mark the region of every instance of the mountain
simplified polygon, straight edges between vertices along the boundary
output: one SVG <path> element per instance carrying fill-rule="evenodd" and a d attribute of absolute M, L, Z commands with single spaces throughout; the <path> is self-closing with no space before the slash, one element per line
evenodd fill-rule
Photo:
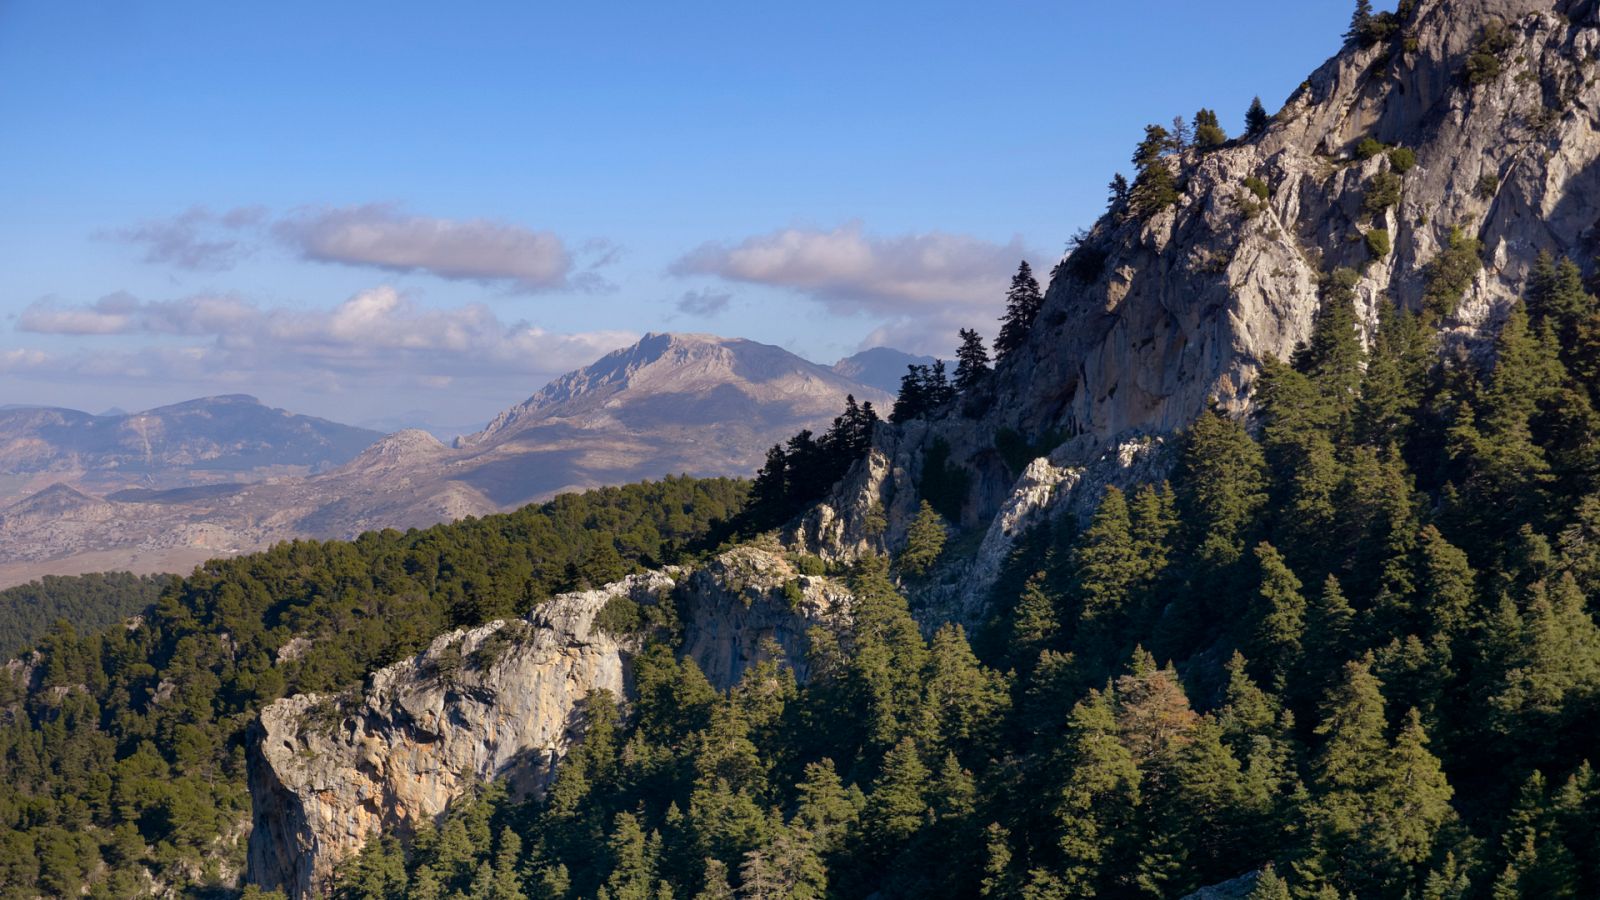
<path fill-rule="evenodd" d="M 94 415 L 64 408 L 19 407 L 0 410 L 0 502 L 49 484 L 65 483 L 91 493 L 106 493 L 127 488 L 162 489 L 310 474 L 346 463 L 382 434 L 272 408 L 247 395 L 227 395 L 197 399 L 141 412 Z"/>
<path fill-rule="evenodd" d="M 405 430 L 373 441 L 340 465 L 307 477 L 282 477 L 265 483 L 197 485 L 116 490 L 99 497 L 85 494 L 63 515 L 51 516 L 29 495 L 0 508 L 0 586 L 41 576 L 115 568 L 139 572 L 183 570 L 213 555 L 237 553 L 294 537 L 351 537 L 371 529 L 417 527 L 515 508 L 563 492 L 675 474 L 748 476 L 759 467 L 767 448 L 804 428 L 821 430 L 844 409 L 847 395 L 883 407 L 891 397 L 776 347 L 742 339 L 686 334 L 649 334 L 634 346 L 609 354 L 592 365 L 559 377 L 522 403 L 503 412 L 481 431 L 446 445 L 424 430 Z M 215 417 L 243 428 L 252 402 L 236 397 L 172 408 L 221 408 Z M 83 432 L 99 435 L 94 419 L 77 413 Z M 33 411 L 23 416 L 67 418 L 62 411 Z M 242 445 L 231 459 L 253 459 Z"/>
<path fill-rule="evenodd" d="M 932 365 L 935 361 L 934 357 L 913 355 L 889 347 L 874 347 L 844 358 L 835 363 L 831 368 L 835 373 L 859 383 L 870 385 L 890 394 L 897 394 L 903 377 L 909 365 Z"/>
<path fill-rule="evenodd" d="M 64 628 L 2 670 L 0 757 L 0 877 L 30 896 L 280 888 L 290 896 L 1364 897 L 1583 897 L 1600 881 L 1600 621 L 1600 314 L 1593 229 L 1600 206 L 1600 3 L 1526 0 L 1425 0 L 1356 20 L 1347 46 L 1246 137 L 1188 148 L 1152 129 L 1133 185 L 1060 264 L 1025 339 L 978 382 L 816 453 L 799 440 L 752 485 L 669 478 L 421 530 L 292 544 L 213 563 L 170 589 L 140 620 L 83 635 Z M 453 449 L 418 431 L 393 435 L 319 483 L 352 479 L 403 498 L 430 485 L 412 473 L 472 460 L 557 422 L 609 436 L 639 390 L 661 402 L 739 349 L 656 340 L 561 381 Z M 95 516 L 95 500 L 62 487 L 35 499 L 30 515 Z M 758 519 L 785 490 L 810 502 L 774 529 Z M 847 447 L 843 479 L 811 477 Z"/>

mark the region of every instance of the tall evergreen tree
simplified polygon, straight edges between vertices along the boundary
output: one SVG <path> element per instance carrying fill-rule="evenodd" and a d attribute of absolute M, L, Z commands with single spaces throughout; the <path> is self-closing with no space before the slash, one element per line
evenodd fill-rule
<path fill-rule="evenodd" d="M 1131 194 L 1130 184 L 1124 175 L 1116 173 L 1108 185 L 1108 207 L 1113 209 L 1123 206 L 1129 202 Z"/>
<path fill-rule="evenodd" d="M 1300 593 L 1301 583 L 1287 565 L 1282 556 L 1270 543 L 1262 542 L 1256 546 L 1255 555 L 1259 572 L 1259 586 L 1255 609 L 1250 619 L 1250 630 L 1246 648 L 1259 660 L 1270 660 L 1265 671 L 1277 685 L 1300 665 L 1305 626 L 1306 602 Z"/>
<path fill-rule="evenodd" d="M 1144 140 L 1139 143 L 1133 158 L 1137 173 L 1129 194 L 1130 209 L 1138 218 L 1147 218 L 1175 204 L 1180 198 L 1176 177 L 1165 158 L 1171 148 L 1171 135 L 1161 125 L 1148 125 Z"/>
<path fill-rule="evenodd" d="M 1382 448 L 1402 440 L 1420 405 L 1431 360 L 1430 341 L 1421 328 L 1418 316 L 1402 311 L 1392 302 L 1380 305 L 1378 327 L 1362 381 L 1355 417 L 1358 438 L 1371 446 Z"/>
<path fill-rule="evenodd" d="M 1061 627 L 1058 603 L 1048 590 L 1048 579 L 1042 570 L 1027 580 L 1012 615 L 1009 648 L 1011 660 L 1021 666 L 1030 667 L 1037 655 L 1057 641 Z"/>
<path fill-rule="evenodd" d="M 1067 725 L 1061 770 L 1068 773 L 1057 798 L 1058 850 L 1063 861 L 1058 877 L 1065 896 L 1094 896 L 1099 892 L 1105 874 L 1116 870 L 1115 850 L 1119 835 L 1130 833 L 1139 800 L 1139 774 L 1129 751 L 1119 742 L 1110 696 L 1095 690 L 1073 709 Z"/>
<path fill-rule="evenodd" d="M 1128 507 L 1123 492 L 1108 486 L 1088 527 L 1074 550 L 1074 588 L 1080 613 L 1073 647 L 1081 659 L 1108 665 L 1112 659 L 1123 656 L 1127 649 L 1121 645 L 1131 620 L 1131 607 L 1136 600 L 1132 595 L 1146 573 L 1133 539 Z"/>
<path fill-rule="evenodd" d="M 1001 319 L 1002 327 L 994 342 L 995 356 L 1001 360 L 1023 346 L 1044 302 L 1038 281 L 1033 275 L 1030 265 L 1025 260 L 1020 263 L 1006 296 L 1006 312 Z"/>
<path fill-rule="evenodd" d="M 957 352 L 958 362 L 954 377 L 956 389 L 964 394 L 979 385 L 990 371 L 989 365 L 990 359 L 980 334 L 972 329 L 961 329 L 959 333 L 961 344 Z"/>
<path fill-rule="evenodd" d="M 1357 44 L 1366 45 L 1369 41 L 1372 27 L 1373 13 L 1372 3 L 1368 0 L 1357 0 L 1349 28 L 1344 35 L 1347 44 Z"/>
<path fill-rule="evenodd" d="M 1245 134 L 1247 138 L 1255 138 L 1264 133 L 1270 123 L 1270 117 L 1263 105 L 1259 96 L 1253 99 L 1247 111 L 1245 119 Z"/>
<path fill-rule="evenodd" d="M 908 526 L 905 547 L 897 560 L 900 571 L 913 576 L 925 576 L 937 561 L 944 548 L 947 533 L 943 520 L 927 500 L 922 500 L 918 514 Z"/>

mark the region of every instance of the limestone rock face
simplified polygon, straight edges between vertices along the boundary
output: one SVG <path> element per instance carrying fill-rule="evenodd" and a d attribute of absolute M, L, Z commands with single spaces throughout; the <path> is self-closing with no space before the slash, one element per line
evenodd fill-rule
<path fill-rule="evenodd" d="M 248 847 L 251 882 L 302 897 L 325 890 L 335 862 L 356 852 L 378 829 L 407 832 L 439 815 L 474 779 L 505 779 L 514 794 L 542 793 L 557 758 L 575 737 L 574 727 L 583 698 L 600 689 L 624 696 L 626 648 L 617 638 L 592 628 L 595 615 L 616 595 L 650 603 L 675 585 L 665 574 L 635 576 L 601 590 L 563 595 L 538 608 L 527 621 L 492 623 L 439 636 L 422 655 L 376 672 L 361 698 L 298 695 L 266 707 L 250 743 L 249 774 L 255 823 Z"/>
<path fill-rule="evenodd" d="M 934 421 L 882 428 L 870 461 L 793 535 L 811 552 L 848 558 L 874 546 L 858 526 L 875 506 L 887 525 L 877 542 L 891 551 L 902 545 L 929 449 L 942 441 L 972 480 L 959 524 L 966 530 L 1006 532 L 1002 517 L 1035 503 L 1042 484 L 1015 459 L 1018 446 L 1060 469 L 1092 467 L 1121 444 L 1179 432 L 1213 401 L 1234 414 L 1249 415 L 1252 387 L 1265 358 L 1287 358 L 1310 334 L 1323 276 L 1342 266 L 1360 273 L 1355 295 L 1364 338 L 1371 336 L 1382 302 L 1419 309 L 1432 265 L 1456 228 L 1482 242 L 1484 267 L 1443 326 L 1446 349 L 1482 352 L 1541 251 L 1571 258 L 1593 276 L 1600 241 L 1600 80 L 1592 77 L 1600 51 L 1600 4 L 1570 0 L 1421 0 L 1397 37 L 1370 48 L 1348 47 L 1315 71 L 1278 112 L 1264 134 L 1205 152 L 1190 148 L 1167 159 L 1182 189 L 1178 203 L 1145 219 L 1116 206 L 1088 231 L 1054 274 L 1028 341 L 1000 363 L 991 382 Z M 1415 153 L 1397 205 L 1375 214 L 1364 204 L 1378 176 L 1395 170 L 1387 152 L 1360 159 L 1355 148 L 1368 137 Z M 1466 62 L 1491 30 L 1504 36 L 1497 75 L 1470 83 Z M 1380 227 L 1390 234 L 1392 251 L 1372 260 L 1364 236 Z M 1093 490 L 1051 491 L 1053 497 L 1088 497 Z M 1000 436 L 1010 439 L 1011 453 L 999 453 Z M 1246 182 L 1266 187 L 1263 201 Z"/>
<path fill-rule="evenodd" d="M 712 684 L 722 690 L 736 683 L 747 668 L 772 657 L 771 648 L 775 647 L 802 682 L 807 676 L 807 631 L 814 626 L 837 628 L 848 622 L 850 594 L 829 578 L 799 575 L 782 556 L 748 546 L 730 551 L 688 577 L 681 590 L 681 606 L 686 612 L 683 654 L 695 661 Z"/>
<path fill-rule="evenodd" d="M 539 795 L 549 786 L 555 764 L 579 735 L 583 701 L 593 692 L 605 689 L 624 702 L 631 693 L 630 659 L 639 648 L 639 636 L 614 636 L 594 626 L 596 615 L 614 598 L 624 597 L 642 605 L 671 602 L 684 612 L 685 649 L 718 688 L 726 688 L 776 646 L 804 678 L 807 632 L 812 626 L 837 627 L 848 620 L 850 595 L 828 578 L 798 575 L 782 554 L 747 546 L 726 552 L 698 571 L 640 574 L 598 590 L 561 595 L 540 606 L 526 620 L 492 623 L 439 636 L 421 655 L 376 672 L 360 695 L 288 697 L 264 709 L 249 741 L 248 762 L 253 811 L 248 880 L 265 888 L 283 888 L 292 897 L 320 896 L 329 889 L 334 867 L 380 831 L 406 836 L 445 811 L 475 780 L 498 779 L 516 796 Z"/>

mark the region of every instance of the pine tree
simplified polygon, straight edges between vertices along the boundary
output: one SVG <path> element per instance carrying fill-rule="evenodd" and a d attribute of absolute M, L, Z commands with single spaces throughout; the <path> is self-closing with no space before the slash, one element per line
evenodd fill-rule
<path fill-rule="evenodd" d="M 1180 198 L 1176 178 L 1165 158 L 1171 147 L 1171 136 L 1161 125 L 1148 125 L 1145 136 L 1136 149 L 1133 160 L 1137 173 L 1129 194 L 1130 210 L 1138 218 L 1147 218 L 1175 204 Z"/>
<path fill-rule="evenodd" d="M 1245 133 L 1247 138 L 1255 138 L 1264 133 L 1270 122 L 1270 118 L 1263 105 L 1258 95 L 1253 100 L 1246 114 L 1245 123 Z"/>
<path fill-rule="evenodd" d="M 1189 123 L 1181 116 L 1175 116 L 1172 122 L 1172 126 L 1169 137 L 1169 146 L 1175 152 L 1180 154 L 1189 149 L 1193 142 L 1194 135 Z"/>
<path fill-rule="evenodd" d="M 1475 575 L 1464 552 L 1450 544 L 1435 526 L 1429 524 L 1421 532 L 1418 549 L 1419 567 L 1417 578 L 1420 589 L 1415 608 L 1427 618 L 1427 633 L 1453 640 L 1463 635 L 1477 618 L 1475 614 L 1476 600 Z"/>
<path fill-rule="evenodd" d="M 1420 405 L 1430 362 L 1430 341 L 1420 327 L 1418 316 L 1399 310 L 1393 302 L 1380 305 L 1378 328 L 1363 378 L 1355 415 L 1358 439 L 1371 446 L 1383 448 L 1403 439 Z"/>
<path fill-rule="evenodd" d="M 1139 774 L 1130 752 L 1117 740 L 1115 719 L 1109 695 L 1093 691 L 1073 709 L 1068 721 L 1061 769 L 1069 774 L 1059 791 L 1057 811 L 1058 849 L 1064 862 L 1058 876 L 1066 896 L 1092 896 L 1097 893 L 1104 874 L 1114 871 L 1113 849 L 1120 834 L 1128 834 L 1139 802 Z"/>
<path fill-rule="evenodd" d="M 1011 868 L 1012 854 L 1009 846 L 1010 836 L 999 823 L 991 823 L 986 830 L 986 859 L 980 896 L 987 898 L 1005 898 L 1015 896 L 1018 890 L 1016 874 Z"/>
<path fill-rule="evenodd" d="M 902 596 L 897 591 L 881 558 L 869 556 L 858 561 L 848 583 L 855 598 L 850 637 L 852 653 L 846 664 L 845 680 L 851 719 L 866 727 L 865 740 L 874 747 L 891 747 L 918 722 L 922 692 L 921 675 L 926 664 L 927 648 Z"/>
<path fill-rule="evenodd" d="M 1269 864 L 1263 869 L 1246 900 L 1290 900 L 1291 895 L 1287 883 L 1278 875 L 1273 867 Z"/>
<path fill-rule="evenodd" d="M 979 385 L 990 372 L 989 364 L 990 359 L 980 334 L 973 329 L 962 329 L 958 332 L 962 343 L 957 351 L 958 364 L 954 376 L 956 389 L 963 393 L 969 392 Z"/>
<path fill-rule="evenodd" d="M 1250 437 L 1242 425 L 1210 409 L 1195 420 L 1186 435 L 1177 481 L 1176 500 L 1182 519 L 1190 529 L 1190 538 L 1202 560 L 1218 565 L 1229 564 L 1242 556 L 1248 527 L 1266 501 L 1266 466 L 1259 447 Z"/>
<path fill-rule="evenodd" d="M 1089 526 L 1080 539 L 1073 555 L 1074 589 L 1081 612 L 1074 641 L 1075 651 L 1081 659 L 1105 663 L 1125 653 L 1121 643 L 1130 623 L 1130 608 L 1135 600 L 1131 595 L 1147 573 L 1134 545 L 1129 512 L 1124 494 L 1116 487 L 1107 487 Z"/>
<path fill-rule="evenodd" d="M 947 532 L 943 520 L 925 499 L 920 506 L 918 514 L 908 526 L 905 547 L 898 559 L 898 568 L 906 574 L 919 577 L 927 574 L 937 561 L 944 548 Z"/>
<path fill-rule="evenodd" d="M 1359 896 L 1396 894 L 1420 882 L 1442 830 L 1455 818 L 1449 802 L 1452 793 L 1436 757 L 1427 750 L 1427 739 L 1416 711 L 1411 709 L 1393 746 L 1384 739 L 1385 705 L 1378 679 L 1372 674 L 1370 658 L 1346 665 L 1344 682 L 1330 692 L 1317 733 L 1325 742 L 1313 765 L 1318 795 L 1311 812 L 1315 853 L 1312 867 Z"/>
<path fill-rule="evenodd" d="M 1164 655 L 1178 657 L 1204 639 L 1209 631 L 1216 634 L 1222 623 L 1236 621 L 1244 611 L 1241 601 L 1250 589 L 1248 569 L 1241 571 L 1240 563 L 1258 515 L 1267 501 L 1267 471 L 1261 449 L 1241 424 L 1209 409 L 1192 424 L 1185 436 L 1175 482 L 1175 501 L 1184 528 L 1179 541 L 1186 550 L 1182 573 L 1187 585 L 1163 618 L 1159 645 Z"/>
<path fill-rule="evenodd" d="M 1493 627 L 1504 647 L 1494 665 L 1500 672 L 1491 689 L 1489 721 L 1499 733 L 1511 739 L 1534 764 L 1558 742 L 1557 736 L 1584 707 L 1578 698 L 1591 698 L 1600 692 L 1600 629 L 1585 609 L 1585 599 L 1570 575 L 1564 575 L 1550 585 L 1540 581 L 1531 587 L 1525 610 L 1520 615 L 1508 604 Z"/>
<path fill-rule="evenodd" d="M 930 720 L 927 738 L 930 744 L 947 752 L 965 753 L 975 745 L 983 746 L 994 736 L 996 727 L 1009 706 L 1009 697 L 1004 677 L 980 665 L 960 624 L 946 624 L 936 631 L 930 645 L 923 706 Z"/>
<path fill-rule="evenodd" d="M 1057 640 L 1061 628 L 1057 602 L 1047 590 L 1048 577 L 1041 571 L 1028 579 L 1014 609 L 1011 619 L 1010 659 L 1026 669 L 1038 655 Z"/>
<path fill-rule="evenodd" d="M 862 811 L 864 799 L 857 788 L 845 789 L 830 758 L 806 765 L 803 780 L 795 787 L 800 800 L 792 823 L 807 831 L 823 856 L 840 851 L 845 845 L 846 837 L 856 827 Z"/>
<path fill-rule="evenodd" d="M 1301 583 L 1287 565 L 1282 556 L 1270 543 L 1262 542 L 1256 546 L 1255 555 L 1259 572 L 1258 597 L 1246 648 L 1259 660 L 1270 661 L 1263 667 L 1274 683 L 1279 683 L 1299 666 L 1305 627 L 1306 602 L 1300 593 Z"/>
<path fill-rule="evenodd" d="M 521 838 L 510 827 L 503 827 L 500 832 L 493 868 L 493 885 L 492 900 L 526 900 L 526 896 L 522 890 L 521 877 L 518 871 L 522 849 Z"/>
<path fill-rule="evenodd" d="M 906 375 L 902 376 L 900 388 L 890 413 L 890 422 L 897 424 L 917 418 L 923 415 L 929 407 L 926 384 L 929 373 L 928 366 L 910 364 Z"/>
<path fill-rule="evenodd" d="M 1467 472 L 1462 511 L 1486 530 L 1512 531 L 1519 525 L 1532 521 L 1546 502 L 1546 489 L 1553 479 L 1549 459 L 1534 438 L 1534 421 L 1566 376 L 1558 361 L 1550 352 L 1551 348 L 1530 334 L 1526 310 L 1520 305 L 1513 307 L 1496 340 L 1496 361 L 1490 382 L 1472 416 L 1462 415 L 1453 435 L 1453 454 L 1458 465 Z"/>
<path fill-rule="evenodd" d="M 1120 173 L 1116 173 L 1108 185 L 1108 207 L 1113 209 L 1123 206 L 1129 202 L 1131 194 L 1131 189 L 1127 178 Z"/>
<path fill-rule="evenodd" d="M 707 857 L 704 862 L 703 889 L 695 895 L 694 900 L 734 900 L 735 894 L 729 883 L 729 873 L 725 863 L 713 857 Z"/>
<path fill-rule="evenodd" d="M 1358 400 L 1365 367 L 1365 355 L 1356 318 L 1354 287 L 1360 277 L 1350 269 L 1342 268 L 1336 270 L 1324 280 L 1321 303 L 1313 322 L 1313 330 L 1308 344 L 1296 354 L 1295 366 L 1310 378 L 1327 405 L 1331 424 L 1337 428 L 1336 434 L 1343 432 Z"/>
<path fill-rule="evenodd" d="M 1415 867 L 1426 865 L 1434 856 L 1435 844 L 1442 829 L 1456 819 L 1450 803 L 1453 791 L 1446 778 L 1439 760 L 1427 749 L 1428 739 L 1416 709 L 1412 707 L 1408 712 L 1384 765 L 1385 777 L 1384 789 L 1379 798 L 1382 813 L 1393 833 L 1384 841 L 1383 854 L 1389 858 Z"/>
<path fill-rule="evenodd" d="M 1023 346 L 1038 314 L 1043 304 L 1043 295 L 1028 263 L 1024 260 L 1020 264 L 1007 292 L 1005 314 L 1001 319 L 1002 327 L 994 342 L 995 355 L 999 359 L 1003 359 Z"/>
<path fill-rule="evenodd" d="M 1321 592 L 1311 604 L 1307 612 L 1302 666 L 1306 691 L 1316 697 L 1324 693 L 1332 686 L 1332 679 L 1341 661 L 1349 658 L 1353 649 L 1355 613 L 1345 596 L 1336 577 L 1330 573 L 1326 578 Z"/>
<path fill-rule="evenodd" d="M 1344 36 L 1347 44 L 1365 46 L 1370 44 L 1373 15 L 1373 8 L 1370 0 L 1357 0 L 1349 28 Z"/>
<path fill-rule="evenodd" d="M 1216 112 L 1210 109 L 1202 108 L 1195 114 L 1193 126 L 1195 146 L 1203 152 L 1221 147 L 1227 142 L 1227 134 L 1220 125 Z"/>
<path fill-rule="evenodd" d="M 1596 312 L 1597 300 L 1585 289 L 1581 269 L 1569 258 L 1563 257 L 1558 264 L 1545 250 L 1538 256 L 1527 286 L 1526 301 L 1532 326 L 1537 328 L 1548 322 L 1554 325 L 1562 347 L 1573 347 L 1577 344 L 1579 326 Z"/>
<path fill-rule="evenodd" d="M 902 739 L 885 754 L 880 771 L 867 798 L 867 804 L 862 816 L 863 836 L 869 847 L 872 858 L 882 863 L 892 859 L 922 825 L 928 806 L 924 793 L 931 774 L 922 760 L 914 741 L 908 737 Z"/>

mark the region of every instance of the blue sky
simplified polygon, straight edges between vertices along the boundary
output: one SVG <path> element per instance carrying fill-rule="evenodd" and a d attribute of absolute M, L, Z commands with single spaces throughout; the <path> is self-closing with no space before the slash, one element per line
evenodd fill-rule
<path fill-rule="evenodd" d="M 1021 255 L 1048 271 L 1068 238 L 1100 213 L 1111 173 L 1123 169 L 1144 124 L 1214 106 L 1233 132 L 1255 93 L 1272 109 L 1339 44 L 1350 2 L 927 3 L 262 3 L 0 0 L 0 402 L 138 408 L 213 393 L 248 391 L 273 404 L 349 421 L 472 423 L 524 398 L 548 379 L 651 330 L 706 331 L 765 340 L 824 363 L 875 343 L 946 353 L 962 323 L 991 334 L 1007 278 Z"/>

